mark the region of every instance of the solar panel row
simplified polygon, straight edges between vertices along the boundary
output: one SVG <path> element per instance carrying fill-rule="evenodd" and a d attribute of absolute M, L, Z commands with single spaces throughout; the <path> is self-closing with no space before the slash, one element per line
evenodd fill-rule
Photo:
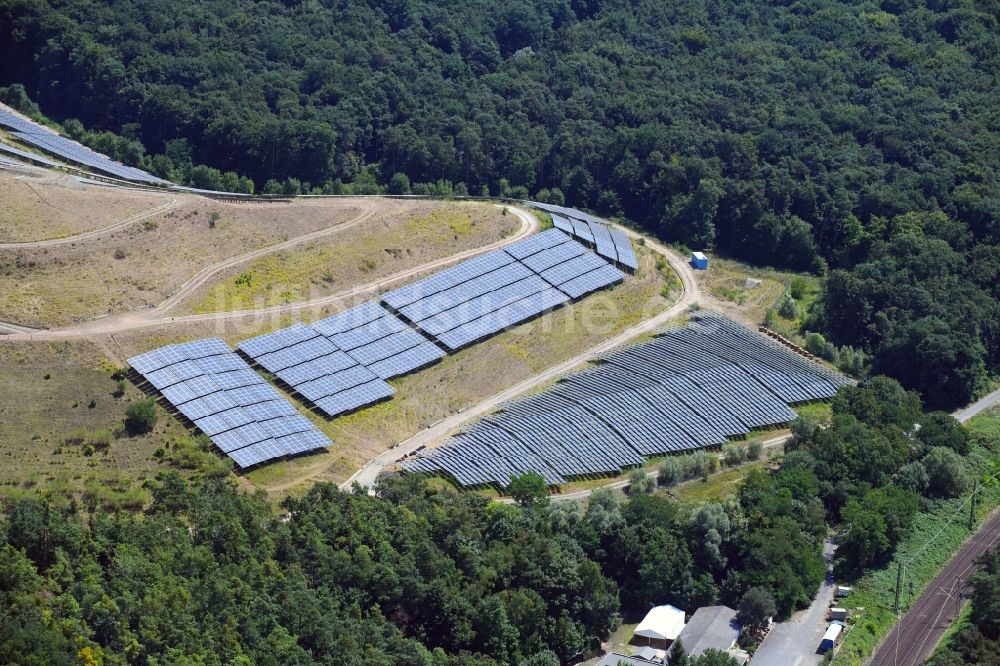
<path fill-rule="evenodd" d="M 59 156 L 67 161 L 83 165 L 123 179 L 142 183 L 169 184 L 168 182 L 135 168 L 114 161 L 76 142 L 61 136 L 42 126 L 23 119 L 12 113 L 0 109 L 0 125 L 12 129 L 14 135 L 20 140 L 38 147 L 47 152 Z M 56 162 L 49 161 L 48 166 L 58 166 Z M 32 156 L 36 160 L 41 161 L 38 157 Z"/>
<path fill-rule="evenodd" d="M 554 227 L 595 248 L 597 254 L 632 271 L 638 270 L 638 262 L 628 236 L 622 232 L 609 226 L 601 219 L 575 209 L 529 201 L 524 203 L 550 213 Z"/>
<path fill-rule="evenodd" d="M 606 354 L 599 365 L 569 375 L 548 390 L 502 405 L 502 411 L 487 417 L 447 442 L 403 463 L 404 470 L 449 475 L 462 485 L 508 485 L 512 477 L 528 468 L 541 474 L 554 486 L 569 478 L 618 472 L 641 463 L 648 457 L 722 444 L 730 437 L 745 435 L 755 428 L 785 423 L 797 418 L 788 403 L 831 397 L 850 380 L 807 360 L 772 341 L 712 312 L 696 313 L 687 327 L 661 331 L 654 339 Z"/>
<path fill-rule="evenodd" d="M 441 358 L 444 354 L 439 348 L 395 317 L 376 302 L 367 303 L 308 325 L 299 323 L 272 333 L 261 335 L 241 342 L 238 346 L 240 350 L 276 376 L 330 417 L 369 405 L 392 396 L 395 391 L 385 380 L 427 365 Z"/>
<path fill-rule="evenodd" d="M 43 156 L 16 148 L 0 142 L 0 152 L 31 161 L 35 163 L 53 167 L 60 166 L 58 163 Z"/>
<path fill-rule="evenodd" d="M 212 338 L 162 347 L 128 359 L 129 365 L 139 373 L 152 385 L 181 413 L 191 421 L 242 468 L 258 464 L 265 461 L 332 445 L 330 440 L 317 429 L 220 339 Z"/>
<path fill-rule="evenodd" d="M 452 352 L 591 292 L 622 281 L 624 275 L 558 229 L 551 229 L 417 282 L 383 295 L 384 302 Z"/>

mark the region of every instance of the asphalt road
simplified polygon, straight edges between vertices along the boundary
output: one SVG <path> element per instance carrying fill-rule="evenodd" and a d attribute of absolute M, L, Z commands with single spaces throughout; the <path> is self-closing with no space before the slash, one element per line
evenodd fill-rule
<path fill-rule="evenodd" d="M 971 405 L 964 408 L 953 413 L 953 416 L 958 420 L 964 423 L 981 412 L 995 406 L 1000 405 L 1000 389 L 997 389 Z"/>
<path fill-rule="evenodd" d="M 822 663 L 823 655 L 817 653 L 823 635 L 828 625 L 826 615 L 834 596 L 835 583 L 832 573 L 832 561 L 836 546 L 828 540 L 824 545 L 824 556 L 829 570 L 825 580 L 809 608 L 796 614 L 789 621 L 775 624 L 759 647 L 752 659 L 752 666 L 803 666 Z"/>
<path fill-rule="evenodd" d="M 966 578 L 976 569 L 975 558 L 1000 541 L 1000 513 L 996 513 L 984 523 L 979 532 L 967 542 L 941 573 L 926 589 L 902 619 L 895 626 L 867 663 L 873 666 L 920 666 L 927 659 L 958 614 L 961 602 L 959 597 L 964 587 Z"/>

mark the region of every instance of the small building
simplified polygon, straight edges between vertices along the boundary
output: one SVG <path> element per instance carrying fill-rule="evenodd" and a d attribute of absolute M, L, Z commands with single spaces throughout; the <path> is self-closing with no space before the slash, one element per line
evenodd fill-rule
<path fill-rule="evenodd" d="M 845 608 L 835 607 L 831 607 L 829 611 L 829 620 L 845 621 L 847 618 L 847 611 Z"/>
<path fill-rule="evenodd" d="M 839 636 L 843 629 L 844 625 L 840 622 L 835 621 L 830 624 L 825 634 L 824 635 L 819 648 L 820 652 L 826 652 L 833 649 Z"/>
<path fill-rule="evenodd" d="M 740 636 L 740 627 L 736 620 L 736 611 L 726 606 L 719 605 L 699 608 L 694 614 L 679 635 L 679 639 L 683 644 L 687 653 L 691 656 L 701 656 L 707 650 L 711 648 L 724 652 L 729 652 L 740 661 L 740 656 L 731 652 Z"/>
<path fill-rule="evenodd" d="M 690 264 L 696 269 L 701 270 L 708 270 L 708 258 L 701 252 L 696 251 L 692 252 Z"/>
<path fill-rule="evenodd" d="M 846 586 L 837 586 L 835 592 L 835 597 L 840 598 L 846 597 L 851 594 L 853 588 Z"/>
<path fill-rule="evenodd" d="M 666 650 L 685 627 L 685 615 L 684 611 L 670 605 L 661 605 L 651 609 L 633 633 L 633 642 L 642 642 L 652 647 L 656 647 Z"/>

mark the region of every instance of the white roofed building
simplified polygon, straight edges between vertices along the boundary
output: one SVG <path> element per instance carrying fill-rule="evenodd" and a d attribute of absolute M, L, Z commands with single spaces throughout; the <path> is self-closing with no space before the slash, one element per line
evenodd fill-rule
<path fill-rule="evenodd" d="M 652 608 L 635 630 L 633 636 L 633 642 L 666 648 L 679 636 L 685 625 L 685 615 L 684 611 L 670 605 L 663 605 Z"/>

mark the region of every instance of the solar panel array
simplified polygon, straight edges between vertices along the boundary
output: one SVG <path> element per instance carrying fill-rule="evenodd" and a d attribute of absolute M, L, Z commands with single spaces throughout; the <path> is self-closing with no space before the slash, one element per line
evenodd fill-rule
<path fill-rule="evenodd" d="M 48 129 L 0 108 L 0 125 L 11 129 L 14 136 L 23 141 L 66 160 L 130 181 L 155 184 L 169 184 L 168 181 L 158 178 L 138 169 L 114 161 L 74 141 L 61 136 Z"/>
<path fill-rule="evenodd" d="M 62 166 L 54 161 L 37 154 L 22 150 L 0 142 L 0 152 L 5 154 L 14 156 L 18 158 L 30 160 L 36 163 L 51 167 Z"/>
<path fill-rule="evenodd" d="M 752 429 L 786 423 L 797 417 L 788 404 L 832 397 L 849 380 L 719 315 L 705 312 L 694 316 L 689 326 L 661 331 L 655 339 L 608 353 L 598 365 L 567 376 L 549 390 L 511 402 L 449 441 L 401 464 L 406 471 L 448 475 L 464 486 L 492 485 L 506 487 L 513 476 L 528 470 L 540 473 L 550 485 L 560 485 L 570 478 L 617 473 L 626 468 L 642 464 L 649 457 L 719 445 L 731 437 L 747 435 Z"/>
<path fill-rule="evenodd" d="M 307 325 L 299 323 L 287 328 L 243 341 L 238 348 L 267 370 L 274 374 L 328 416 L 335 416 L 391 397 L 395 391 L 385 380 L 421 368 L 440 359 L 445 353 L 375 302 L 368 303 Z"/>
<path fill-rule="evenodd" d="M 252 369 L 219 338 L 211 338 L 162 347 L 128 359 L 128 363 L 153 386 L 180 412 L 195 424 L 224 452 L 243 469 L 274 458 L 283 457 L 330 446 L 332 442 Z"/>
<path fill-rule="evenodd" d="M 594 216 L 572 208 L 530 201 L 525 203 L 550 213 L 554 227 L 595 249 L 597 254 L 610 260 L 631 271 L 638 270 L 638 262 L 628 236 L 622 232 L 609 226 L 606 222 Z"/>
<path fill-rule="evenodd" d="M 384 303 L 452 352 L 596 290 L 623 281 L 624 275 L 561 231 L 551 229 L 510 245 L 503 249 L 477 257 L 424 279 L 382 295 Z"/>

